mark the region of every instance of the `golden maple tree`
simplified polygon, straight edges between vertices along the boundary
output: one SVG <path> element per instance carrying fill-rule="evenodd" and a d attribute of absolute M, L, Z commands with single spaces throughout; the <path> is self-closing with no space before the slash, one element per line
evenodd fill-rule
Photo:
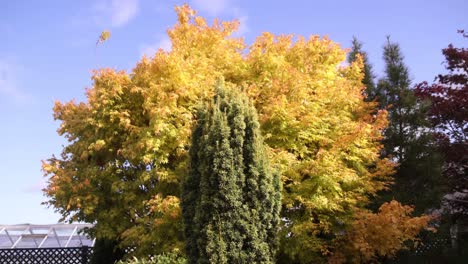
<path fill-rule="evenodd" d="M 336 234 L 348 231 L 350 227 L 358 226 L 356 218 L 372 196 L 389 185 L 395 164 L 380 156 L 382 131 L 387 124 L 386 111 L 376 111 L 375 103 L 364 101 L 362 80 L 363 76 L 361 59 L 348 66 L 342 64 L 347 52 L 327 38 L 285 35 L 261 34 L 250 47 L 243 40 L 232 36 L 240 23 L 215 21 L 211 26 L 186 5 L 176 8 L 179 22 L 168 32 L 172 45 L 171 51 L 160 50 L 151 58 L 143 57 L 130 73 L 108 69 L 96 70 L 93 76 L 93 86 L 87 90 L 87 102 L 55 102 L 54 117 L 62 122 L 58 132 L 69 140 L 60 157 L 53 157 L 43 162 L 43 169 L 49 180 L 45 193 L 48 198 L 47 204 L 55 208 L 65 220 L 97 223 L 92 232 L 97 237 L 118 241 L 123 246 L 136 246 L 135 255 L 184 249 L 179 207 L 180 183 L 187 173 L 187 155 L 197 106 L 212 97 L 214 84 L 218 78 L 223 78 L 227 86 L 239 88 L 252 99 L 259 114 L 261 128 L 272 164 L 281 173 L 283 185 L 282 215 L 285 222 L 281 232 L 281 256 L 291 261 L 313 262 L 330 253 L 336 243 Z"/>

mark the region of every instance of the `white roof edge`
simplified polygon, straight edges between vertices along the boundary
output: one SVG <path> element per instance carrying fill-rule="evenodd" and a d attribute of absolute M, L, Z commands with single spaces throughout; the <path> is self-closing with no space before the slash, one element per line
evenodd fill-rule
<path fill-rule="evenodd" d="M 75 223 L 68 224 L 62 223 L 57 224 L 42 224 L 38 225 L 32 224 L 0 225 L 0 248 L 42 248 L 47 243 L 48 243 L 47 247 L 67 247 L 75 240 L 79 240 L 80 245 L 94 246 L 95 239 L 94 239 L 84 234 L 77 233 L 85 228 L 90 228 L 94 226 L 93 224 Z M 49 239 L 55 242 L 49 243 Z M 35 245 L 31 245 L 31 241 L 34 242 Z"/>
<path fill-rule="evenodd" d="M 52 227 L 57 228 L 65 228 L 84 227 L 93 227 L 94 225 L 95 224 L 75 223 L 68 224 L 64 223 L 59 223 L 55 224 L 22 224 L 4 225 L 0 225 L 0 229 L 5 228 L 10 230 L 13 229 L 33 228 L 48 228 Z"/>

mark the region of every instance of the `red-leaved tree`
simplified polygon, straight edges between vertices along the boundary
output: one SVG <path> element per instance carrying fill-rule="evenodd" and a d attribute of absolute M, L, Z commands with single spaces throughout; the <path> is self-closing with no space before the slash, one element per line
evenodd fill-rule
<path fill-rule="evenodd" d="M 435 82 L 431 84 L 424 82 L 417 85 L 415 90 L 418 97 L 431 103 L 429 114 L 429 118 L 433 125 L 434 132 L 439 148 L 445 159 L 444 172 L 449 184 L 450 190 L 452 194 L 446 197 L 452 209 L 457 213 L 468 214 L 468 146 L 467 142 L 468 124 L 468 49 L 462 48 L 456 48 L 451 44 L 442 51 L 446 59 L 445 64 L 448 73 L 439 75 L 435 78 Z M 464 38 L 468 38 L 464 31 L 460 31 Z"/>

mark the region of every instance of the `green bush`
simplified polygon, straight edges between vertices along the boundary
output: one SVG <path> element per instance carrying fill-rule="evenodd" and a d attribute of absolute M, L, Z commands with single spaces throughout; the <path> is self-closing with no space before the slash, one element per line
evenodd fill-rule
<path fill-rule="evenodd" d="M 139 259 L 135 257 L 131 259 L 124 261 L 120 261 L 116 264 L 187 264 L 187 260 L 183 257 L 176 253 L 165 253 L 146 259 Z"/>

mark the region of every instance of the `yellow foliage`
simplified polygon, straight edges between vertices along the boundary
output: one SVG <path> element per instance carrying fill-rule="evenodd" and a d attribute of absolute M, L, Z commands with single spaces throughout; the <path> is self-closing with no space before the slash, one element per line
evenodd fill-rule
<path fill-rule="evenodd" d="M 334 236 L 336 230 L 343 229 L 362 208 L 371 196 L 388 186 L 395 165 L 388 160 L 380 158 L 382 130 L 387 124 L 385 111 L 375 112 L 376 104 L 363 101 L 362 61 L 358 60 L 349 66 L 341 66 L 347 53 L 329 38 L 276 35 L 266 32 L 259 36 L 252 45 L 247 46 L 242 39 L 231 36 L 239 26 L 239 21 L 225 22 L 215 21 L 211 26 L 186 5 L 176 8 L 178 22 L 167 32 L 173 46 L 170 51 L 159 50 L 152 58 L 143 57 L 130 73 L 101 68 L 92 74 L 93 86 L 87 90 L 87 102 L 55 102 L 54 119 L 62 121 L 58 133 L 66 137 L 69 143 L 64 149 L 61 157 L 54 157 L 43 163 L 43 170 L 50 178 L 45 193 L 49 199 L 48 204 L 56 208 L 66 220 L 97 222 L 95 235 L 121 239 L 123 244 L 142 248 L 146 245 L 153 245 L 153 253 L 182 243 L 178 202 L 181 178 L 185 176 L 191 130 L 196 119 L 196 108 L 211 97 L 216 79 L 223 78 L 227 86 L 239 88 L 252 99 L 258 112 L 262 130 L 272 163 L 283 177 L 283 217 L 293 222 L 282 230 L 284 239 L 283 250 L 293 259 L 307 259 L 312 251 L 320 255 L 333 246 L 330 241 L 318 238 Z M 102 32 L 102 42 L 110 37 Z"/>

